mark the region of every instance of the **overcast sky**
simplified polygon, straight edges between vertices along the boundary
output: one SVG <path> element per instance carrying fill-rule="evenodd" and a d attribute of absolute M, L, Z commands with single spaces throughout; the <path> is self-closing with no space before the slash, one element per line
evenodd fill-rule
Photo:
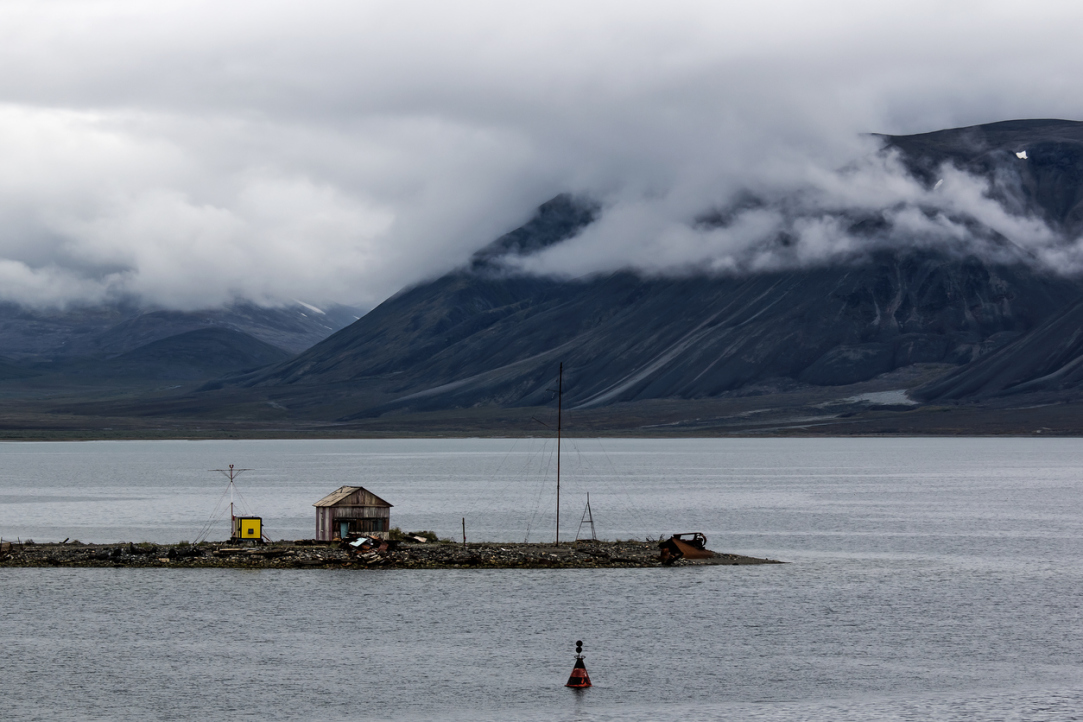
<path fill-rule="evenodd" d="M 589 194 L 605 202 L 611 225 L 572 256 L 550 258 L 544 269 L 575 273 L 623 265 L 698 263 L 714 250 L 711 239 L 679 237 L 675 229 L 745 185 L 832 184 L 831 172 L 869 153 L 868 132 L 908 133 L 1015 118 L 1083 118 L 1082 12 L 1071 3 L 969 2 L 537 2 L 222 2 L 6 1 L 0 4 L 0 297 L 41 305 L 102 300 L 124 294 L 173 308 L 202 308 L 236 299 L 374 305 L 403 286 L 459 265 L 477 248 L 527 219 L 536 205 L 562 191 Z M 861 182 L 881 183 L 892 170 L 876 167 Z"/>

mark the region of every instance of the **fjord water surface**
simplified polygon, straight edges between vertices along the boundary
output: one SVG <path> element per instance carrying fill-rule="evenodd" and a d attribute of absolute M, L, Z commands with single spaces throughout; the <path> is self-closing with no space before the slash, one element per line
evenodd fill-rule
<path fill-rule="evenodd" d="M 564 446 L 561 529 L 573 537 L 589 490 L 599 535 L 610 539 L 704 530 L 713 549 L 784 559 L 789 565 L 612 570 L 274 571 L 135 569 L 0 569 L 0 693 L 5 719 L 212 719 L 627 720 L 1004 720 L 1078 720 L 1083 706 L 1083 499 L 1083 441 L 1065 439 L 575 440 Z M 240 491 L 274 537 L 311 537 L 312 503 L 341 484 L 362 484 L 394 503 L 393 524 L 454 536 L 465 515 L 470 538 L 515 541 L 552 538 L 553 443 L 541 440 L 414 440 L 410 441 L 142 442 L 1 445 L 0 536 L 48 539 L 177 541 L 194 537 L 222 492 L 222 480 L 205 471 L 231 463 L 248 468 Z M 594 688 L 581 693 L 565 689 L 575 639 L 583 639 Z"/>

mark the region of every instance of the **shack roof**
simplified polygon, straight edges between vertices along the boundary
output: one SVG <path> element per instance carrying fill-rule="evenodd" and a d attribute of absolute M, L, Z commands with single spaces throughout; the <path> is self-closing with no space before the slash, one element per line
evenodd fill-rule
<path fill-rule="evenodd" d="M 392 505 L 381 498 L 361 487 L 343 486 L 312 505 L 318 507 L 347 506 L 361 506 L 392 507 Z"/>

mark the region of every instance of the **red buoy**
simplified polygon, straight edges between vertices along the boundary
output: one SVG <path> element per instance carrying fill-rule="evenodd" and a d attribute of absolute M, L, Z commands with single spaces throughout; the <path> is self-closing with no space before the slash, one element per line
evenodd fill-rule
<path fill-rule="evenodd" d="M 583 661 L 582 648 L 582 640 L 576 642 L 576 661 L 566 686 L 575 689 L 584 689 L 592 686 L 591 682 Z"/>

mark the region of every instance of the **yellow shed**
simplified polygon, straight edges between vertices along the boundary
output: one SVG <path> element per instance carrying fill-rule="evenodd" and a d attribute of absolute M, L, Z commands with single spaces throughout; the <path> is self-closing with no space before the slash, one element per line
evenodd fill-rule
<path fill-rule="evenodd" d="M 258 540 L 262 538 L 262 519 L 259 517 L 233 517 L 233 539 L 240 540 Z"/>

